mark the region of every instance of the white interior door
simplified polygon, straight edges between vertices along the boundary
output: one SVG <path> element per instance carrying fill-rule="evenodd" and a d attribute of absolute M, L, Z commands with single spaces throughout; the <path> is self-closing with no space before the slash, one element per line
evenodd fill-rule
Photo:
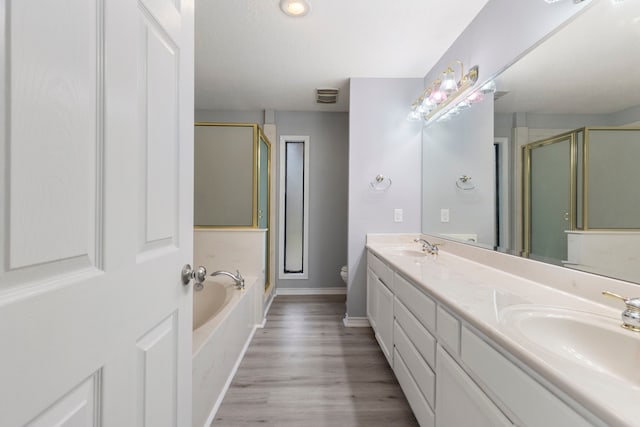
<path fill-rule="evenodd" d="M 193 0 L 0 0 L 0 228 L 0 426 L 190 426 L 192 288 L 181 285 L 180 268 L 192 259 L 193 91 Z"/>

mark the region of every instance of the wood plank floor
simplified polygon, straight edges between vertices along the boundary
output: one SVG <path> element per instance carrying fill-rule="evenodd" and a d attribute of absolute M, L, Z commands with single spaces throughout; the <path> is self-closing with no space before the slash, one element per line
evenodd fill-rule
<path fill-rule="evenodd" d="M 254 425 L 312 427 L 319 426 L 392 426 L 397 427 L 418 425 L 399 386 L 376 341 L 370 328 L 345 328 L 342 322 L 345 310 L 345 296 L 279 296 L 274 300 L 264 329 L 258 329 L 218 412 L 211 426 L 245 426 Z"/>

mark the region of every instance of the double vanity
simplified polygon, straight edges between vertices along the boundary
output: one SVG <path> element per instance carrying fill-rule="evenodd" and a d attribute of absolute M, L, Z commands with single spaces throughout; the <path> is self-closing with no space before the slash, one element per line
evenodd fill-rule
<path fill-rule="evenodd" d="M 368 235 L 367 240 L 367 315 L 382 350 L 393 370 L 421 426 L 636 426 L 640 423 L 637 412 L 640 401 L 640 334 L 621 327 L 620 315 L 625 305 L 601 296 L 601 291 L 610 290 L 623 294 L 635 291 L 633 285 L 580 273 L 567 276 L 566 270 L 447 241 L 436 255 L 423 252 L 414 235 Z"/>

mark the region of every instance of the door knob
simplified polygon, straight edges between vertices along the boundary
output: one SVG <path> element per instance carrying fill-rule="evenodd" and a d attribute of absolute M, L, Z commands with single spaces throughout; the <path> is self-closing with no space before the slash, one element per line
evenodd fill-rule
<path fill-rule="evenodd" d="M 185 264 L 182 269 L 181 274 L 181 278 L 184 285 L 187 286 L 193 278 L 195 280 L 194 289 L 196 290 L 200 290 L 204 287 L 203 283 L 206 277 L 207 272 L 206 267 L 200 266 L 194 270 L 190 264 Z"/>

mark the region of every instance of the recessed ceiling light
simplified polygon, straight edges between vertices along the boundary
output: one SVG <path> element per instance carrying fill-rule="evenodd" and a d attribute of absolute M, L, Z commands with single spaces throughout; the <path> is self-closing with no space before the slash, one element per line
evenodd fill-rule
<path fill-rule="evenodd" d="M 280 0 L 280 6 L 281 10 L 286 14 L 290 16 L 296 17 L 300 17 L 305 15 L 309 13 L 311 8 L 310 4 L 305 0 Z"/>

